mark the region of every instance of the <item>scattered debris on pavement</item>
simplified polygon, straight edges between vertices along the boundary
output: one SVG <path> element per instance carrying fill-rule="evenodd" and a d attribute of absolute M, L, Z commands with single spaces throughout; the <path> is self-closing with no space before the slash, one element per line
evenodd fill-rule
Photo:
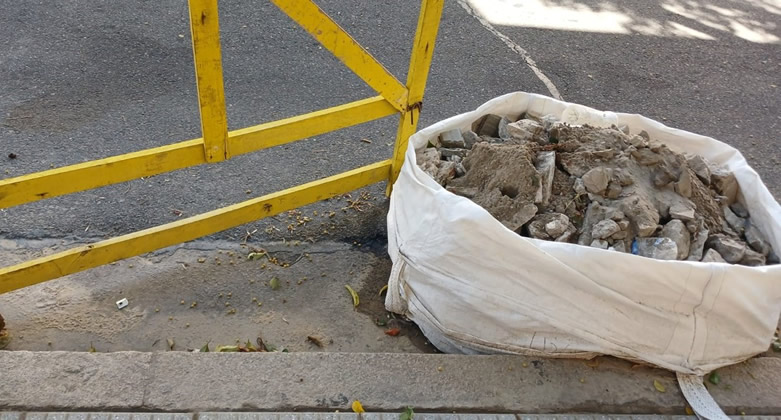
<path fill-rule="evenodd" d="M 628 129 L 615 127 L 570 126 L 549 115 L 539 117 L 527 114 L 515 122 L 490 113 L 474 122 L 470 130 L 450 130 L 429 141 L 429 146 L 417 154 L 417 165 L 450 192 L 470 199 L 485 209 L 508 228 L 524 236 L 543 240 L 572 243 L 658 259 L 716 262 L 754 266 L 778 264 L 780 259 L 764 235 L 753 222 L 747 208 L 738 201 L 739 186 L 733 173 L 710 164 L 704 157 L 683 155 L 654 140 L 645 131 L 630 135 Z"/>

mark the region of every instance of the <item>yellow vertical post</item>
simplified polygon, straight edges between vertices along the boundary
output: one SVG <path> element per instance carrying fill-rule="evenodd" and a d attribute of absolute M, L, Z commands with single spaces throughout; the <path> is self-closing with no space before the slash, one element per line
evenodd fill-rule
<path fill-rule="evenodd" d="M 406 111 L 401 113 L 396 138 L 389 182 L 387 189 L 387 195 L 391 192 L 392 186 L 399 174 L 407 148 L 408 139 L 416 130 L 417 125 L 422 105 L 423 96 L 431 63 L 443 7 L 444 0 L 422 0 L 418 23 L 413 46 L 407 78 L 408 104 Z"/>
<path fill-rule="evenodd" d="M 227 147 L 227 118 L 224 91 L 219 31 L 218 0 L 189 0 L 190 21 L 197 88 L 206 161 L 211 162 L 217 162 L 222 161 L 230 157 Z"/>

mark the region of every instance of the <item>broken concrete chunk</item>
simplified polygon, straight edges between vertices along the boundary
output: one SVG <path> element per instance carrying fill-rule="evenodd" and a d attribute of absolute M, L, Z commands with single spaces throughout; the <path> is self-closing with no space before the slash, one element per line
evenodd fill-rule
<path fill-rule="evenodd" d="M 439 137 L 441 147 L 448 148 L 460 148 L 462 149 L 466 147 L 464 139 L 462 134 L 459 129 L 453 129 L 448 131 L 441 133 Z"/>
<path fill-rule="evenodd" d="M 692 178 L 689 171 L 684 168 L 678 180 L 675 184 L 675 191 L 679 194 L 687 198 L 691 198 L 692 194 Z"/>
<path fill-rule="evenodd" d="M 555 151 L 547 151 L 545 152 L 539 152 L 536 157 L 536 162 L 535 166 L 539 174 L 541 187 L 539 191 L 539 197 L 535 197 L 535 201 L 544 205 L 548 205 L 551 196 L 556 166 L 555 165 Z"/>
<path fill-rule="evenodd" d="M 433 163 L 438 165 L 441 159 L 441 156 L 438 149 L 434 148 L 426 148 L 421 151 L 416 153 L 416 162 L 419 167 L 426 163 Z"/>
<path fill-rule="evenodd" d="M 465 149 L 456 149 L 444 148 L 444 147 L 439 149 L 440 153 L 443 158 L 449 158 L 447 157 L 457 156 L 461 158 L 465 158 L 467 154 L 468 151 Z"/>
<path fill-rule="evenodd" d="M 654 169 L 652 178 L 654 186 L 660 188 L 665 186 L 676 180 L 677 176 L 673 172 L 667 165 L 661 165 Z"/>
<path fill-rule="evenodd" d="M 526 119 L 523 119 L 516 122 L 508 124 L 506 127 L 507 132 L 509 136 L 516 141 L 521 142 L 532 142 L 540 144 L 547 144 L 547 138 L 544 133 L 544 129 L 542 125 L 534 121 Z"/>
<path fill-rule="evenodd" d="M 677 219 L 685 221 L 690 221 L 694 220 L 695 216 L 695 209 L 684 202 L 675 202 L 669 209 L 669 214 L 671 218 Z"/>
<path fill-rule="evenodd" d="M 708 249 L 704 256 L 703 256 L 701 260 L 702 262 L 711 263 L 727 263 L 727 262 L 716 250 L 712 249 Z"/>
<path fill-rule="evenodd" d="M 709 235 L 709 231 L 706 229 L 701 229 L 695 233 L 691 242 L 690 248 L 690 252 L 687 260 L 694 261 L 698 261 L 702 260 L 706 241 Z"/>
<path fill-rule="evenodd" d="M 662 260 L 676 260 L 678 253 L 677 246 L 675 242 L 669 238 L 649 237 L 651 238 L 637 238 L 633 245 L 632 253 L 640 256 Z"/>
<path fill-rule="evenodd" d="M 603 249 L 607 250 L 609 246 L 608 242 L 604 240 L 596 239 L 595 238 L 590 245 L 592 247 Z"/>
<path fill-rule="evenodd" d="M 736 202 L 730 205 L 730 209 L 739 217 L 744 218 L 744 219 L 749 217 L 749 213 L 745 206 L 739 202 Z"/>
<path fill-rule="evenodd" d="M 477 134 L 470 130 L 469 130 L 462 132 L 462 136 L 464 140 L 465 145 L 464 148 L 468 149 L 472 149 L 473 145 L 481 141 L 483 141 Z"/>
<path fill-rule="evenodd" d="M 540 120 L 543 126 L 543 127 L 546 131 L 551 129 L 552 127 L 558 123 L 559 123 L 559 119 L 555 116 L 551 114 L 545 114 Z"/>
<path fill-rule="evenodd" d="M 639 165 L 644 166 L 650 166 L 659 164 L 662 160 L 662 156 L 646 148 L 641 148 L 643 149 L 638 149 L 631 152 L 631 155 Z"/>
<path fill-rule="evenodd" d="M 437 173 L 435 179 L 440 185 L 445 185 L 449 180 L 453 179 L 456 175 L 456 163 L 448 161 L 446 161 L 441 164 Z"/>
<path fill-rule="evenodd" d="M 771 248 L 770 245 L 760 230 L 759 230 L 750 220 L 746 222 L 745 235 L 746 241 L 750 247 L 754 250 L 766 256 L 770 253 Z"/>
<path fill-rule="evenodd" d="M 710 236 L 706 242 L 706 247 L 715 249 L 727 262 L 734 264 L 739 263 L 745 255 L 747 247 L 746 245 L 738 240 L 734 239 L 722 234 L 716 234 Z"/>
<path fill-rule="evenodd" d="M 570 223 L 566 231 L 561 235 L 554 240 L 557 242 L 571 242 L 573 238 L 577 232 L 577 228 L 571 223 Z"/>
<path fill-rule="evenodd" d="M 528 225 L 527 228 L 531 236 L 540 239 L 552 239 L 560 236 L 569 228 L 569 219 L 566 215 L 559 213 L 546 213 L 535 216 Z"/>
<path fill-rule="evenodd" d="M 498 128 L 501 121 L 502 117 L 494 114 L 487 114 L 479 119 L 473 123 L 472 128 L 475 133 L 481 136 L 484 135 L 494 137 L 498 137 Z"/>
<path fill-rule="evenodd" d="M 624 231 L 628 230 L 630 224 L 628 220 L 621 220 L 617 222 L 618 225 L 621 230 Z"/>
<path fill-rule="evenodd" d="M 576 194 L 581 196 L 587 194 L 587 191 L 585 186 L 581 178 L 576 178 L 574 182 L 574 184 L 573 188 Z"/>
<path fill-rule="evenodd" d="M 731 210 L 729 206 L 724 206 L 723 211 L 726 221 L 732 229 L 736 232 L 738 236 L 742 236 L 744 232 L 746 222 L 745 219 L 739 217 Z"/>
<path fill-rule="evenodd" d="M 465 175 L 466 174 L 466 170 L 464 166 L 461 162 L 457 162 L 456 165 L 456 177 L 461 177 Z"/>
<path fill-rule="evenodd" d="M 714 186 L 719 194 L 727 198 L 723 204 L 730 205 L 736 201 L 739 186 L 733 173 L 725 170 L 720 170 L 716 171 L 712 171 L 711 178 L 711 182 Z"/>
<path fill-rule="evenodd" d="M 683 260 L 689 256 L 691 241 L 690 233 L 683 222 L 677 219 L 673 219 L 665 225 L 660 236 L 672 239 L 676 243 L 677 251 L 677 260 Z"/>
<path fill-rule="evenodd" d="M 546 223 L 544 227 L 547 234 L 554 238 L 558 238 L 566 232 L 569 227 L 569 219 L 565 214 L 560 214 L 559 218 Z"/>
<path fill-rule="evenodd" d="M 756 252 L 751 249 L 747 249 L 743 257 L 738 264 L 749 266 L 762 266 L 766 264 L 766 257 L 760 253 Z"/>
<path fill-rule="evenodd" d="M 621 168 L 617 168 L 612 170 L 612 175 L 613 181 L 617 182 L 622 186 L 626 187 L 634 184 L 634 181 L 631 175 L 625 170 Z"/>
<path fill-rule="evenodd" d="M 582 178 L 586 190 L 594 194 L 600 194 L 604 193 L 608 185 L 610 178 L 610 173 L 608 169 L 603 167 L 598 167 L 590 170 L 583 175 Z"/>
<path fill-rule="evenodd" d="M 614 243 L 612 248 L 616 251 L 624 253 L 628 253 L 628 249 L 625 241 L 623 240 L 619 240 L 615 242 Z"/>
<path fill-rule="evenodd" d="M 706 185 L 710 185 L 711 179 L 711 172 L 707 161 L 703 157 L 699 156 L 692 156 L 687 159 L 688 165 L 700 180 Z"/>
<path fill-rule="evenodd" d="M 612 181 L 608 184 L 608 186 L 605 192 L 605 196 L 610 199 L 617 199 L 621 194 L 623 190 L 621 186 L 618 182 Z"/>
<path fill-rule="evenodd" d="M 507 127 L 510 122 L 507 118 L 503 117 L 502 117 L 499 122 L 497 129 L 497 133 L 500 139 L 507 140 L 511 137 L 508 131 Z"/>
<path fill-rule="evenodd" d="M 766 261 L 768 265 L 772 265 L 779 264 L 781 263 L 781 259 L 779 259 L 779 257 L 776 253 L 772 248 L 767 256 L 767 260 Z"/>
<path fill-rule="evenodd" d="M 592 232 L 592 239 L 605 239 L 621 231 L 620 227 L 618 225 L 615 221 L 607 219 L 609 220 L 603 220 L 594 225 Z"/>
<path fill-rule="evenodd" d="M 630 221 L 637 235 L 641 237 L 646 237 L 652 235 L 656 229 L 660 219 L 660 215 L 656 208 L 646 197 L 638 195 L 632 195 L 621 200 L 620 205 L 622 210 Z"/>

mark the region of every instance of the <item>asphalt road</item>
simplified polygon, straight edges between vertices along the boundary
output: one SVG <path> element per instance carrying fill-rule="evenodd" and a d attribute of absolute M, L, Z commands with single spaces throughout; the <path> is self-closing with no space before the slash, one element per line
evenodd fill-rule
<path fill-rule="evenodd" d="M 474 108 L 488 99 L 514 90 L 550 94 L 540 77 L 547 78 L 566 100 L 608 110 L 643 113 L 673 126 L 715 137 L 741 148 L 776 196 L 781 198 L 781 177 L 774 169 L 780 159 L 781 95 L 781 5 L 775 0 L 686 2 L 651 0 L 547 0 L 485 1 L 472 12 L 483 17 L 482 23 L 457 0 L 446 3 L 421 121 L 424 125 Z M 0 22 L 0 176 L 7 177 L 198 137 L 199 125 L 185 0 L 100 2 L 52 1 L 6 2 Z M 241 157 L 215 165 L 207 165 L 0 211 L 0 238 L 107 237 L 176 220 L 175 208 L 188 216 L 236 202 L 256 196 L 389 157 L 397 120 L 392 118 Z M 270 3 L 222 0 L 220 5 L 229 128 L 234 129 L 371 96 L 372 91 Z M 330 0 L 317 2 L 404 81 L 417 14 L 417 2 Z M 231 238 L 242 236 L 242 228 L 219 235 Z M 535 61 L 537 73 L 528 65 Z"/>

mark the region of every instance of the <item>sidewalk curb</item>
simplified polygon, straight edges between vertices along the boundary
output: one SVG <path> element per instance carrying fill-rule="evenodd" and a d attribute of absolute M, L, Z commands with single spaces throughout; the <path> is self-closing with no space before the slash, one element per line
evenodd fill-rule
<path fill-rule="evenodd" d="M 572 360 L 539 359 L 515 356 L 477 356 L 426 354 L 318 353 L 197 353 L 175 352 L 155 353 L 121 352 L 114 353 L 32 352 L 0 352 L 0 410 L 29 411 L 135 411 L 158 412 L 245 411 L 349 411 L 352 400 L 360 400 L 367 411 L 396 412 L 407 406 L 430 412 L 546 413 L 685 414 L 685 402 L 671 372 L 645 367 L 634 367 L 628 362 L 610 358 L 600 358 L 597 363 Z M 781 358 L 758 358 L 720 371 L 720 385 L 709 387 L 713 397 L 728 414 L 755 415 L 781 415 L 781 374 Z M 653 387 L 655 380 L 664 386 L 666 392 L 660 392 Z"/>

